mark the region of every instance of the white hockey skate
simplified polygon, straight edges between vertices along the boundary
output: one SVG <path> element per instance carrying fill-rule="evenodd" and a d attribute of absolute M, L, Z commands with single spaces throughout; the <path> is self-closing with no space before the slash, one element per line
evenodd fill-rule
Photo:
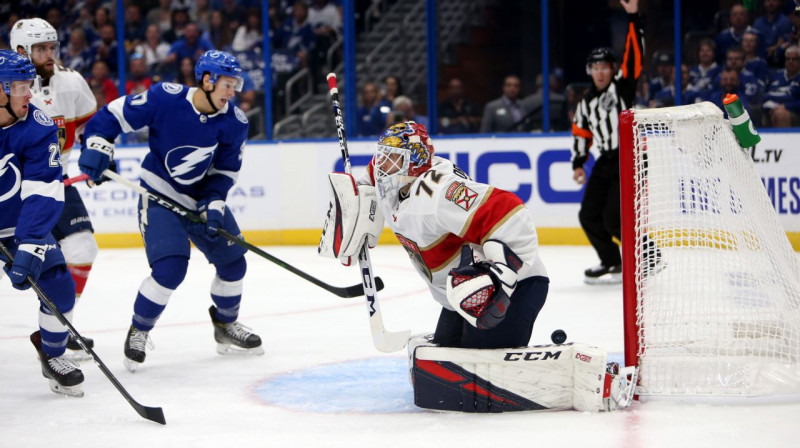
<path fill-rule="evenodd" d="M 603 401 L 606 411 L 620 410 L 629 407 L 635 395 L 635 389 L 638 379 L 638 367 L 635 366 L 620 368 L 617 362 L 612 362 L 607 364 L 606 375 L 606 386 L 604 393 Z"/>
<path fill-rule="evenodd" d="M 252 332 L 245 326 L 236 321 L 229 323 L 220 322 L 216 317 L 216 307 L 210 306 L 209 311 L 214 328 L 214 336 L 217 343 L 217 353 L 224 355 L 263 355 L 264 351 L 260 337 Z"/>
<path fill-rule="evenodd" d="M 52 357 L 43 352 L 40 331 L 35 331 L 30 337 L 31 341 L 35 347 L 38 353 L 43 376 L 49 380 L 50 388 L 53 392 L 67 396 L 76 397 L 81 397 L 85 395 L 82 386 L 84 379 L 82 371 L 78 368 L 77 364 L 63 355 L 56 357 Z"/>

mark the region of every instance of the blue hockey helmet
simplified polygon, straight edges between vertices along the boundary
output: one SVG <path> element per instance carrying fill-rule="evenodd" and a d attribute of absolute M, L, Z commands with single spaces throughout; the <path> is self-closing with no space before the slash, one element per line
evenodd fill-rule
<path fill-rule="evenodd" d="M 243 85 L 242 69 L 238 60 L 232 55 L 224 51 L 210 50 L 200 56 L 195 66 L 195 74 L 198 82 L 202 84 L 202 79 L 205 73 L 210 73 L 210 83 L 216 84 L 219 76 L 228 76 L 236 79 L 237 83 L 234 90 L 241 92 Z"/>
<path fill-rule="evenodd" d="M 10 50 L 0 50 L 0 84 L 6 95 L 17 95 L 18 93 L 12 91 L 12 83 L 16 81 L 30 81 L 34 82 L 26 87 L 25 92 L 26 94 L 29 87 L 35 90 L 39 88 L 39 78 L 33 64 L 28 58 Z"/>

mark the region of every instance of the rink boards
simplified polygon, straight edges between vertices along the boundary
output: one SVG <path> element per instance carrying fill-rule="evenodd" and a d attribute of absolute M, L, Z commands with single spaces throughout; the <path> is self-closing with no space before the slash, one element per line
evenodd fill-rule
<path fill-rule="evenodd" d="M 343 171 L 341 154 L 335 139 L 285 143 L 250 142 L 247 146 L 237 184 L 230 193 L 227 201 L 249 241 L 255 244 L 317 244 L 328 205 L 327 172 Z M 541 244 L 588 244 L 578 222 L 578 213 L 584 188 L 572 182 L 571 151 L 572 138 L 565 133 L 545 136 L 519 136 L 464 138 L 434 137 L 435 154 L 452 159 L 473 178 L 516 193 L 534 213 Z M 800 162 L 800 150 L 794 142 L 800 141 L 800 133 L 762 133 L 762 143 L 750 153 L 761 176 L 768 195 L 795 250 L 800 250 Z M 101 247 L 132 247 L 141 245 L 137 224 L 137 195 L 126 187 L 112 182 L 90 189 L 81 183 L 79 188 L 89 210 Z M 143 146 L 118 147 L 115 154 L 120 174 L 137 181 L 140 173 L 139 164 L 148 150 Z M 356 177 L 363 173 L 374 149 L 374 139 L 349 141 L 349 150 Z M 70 160 L 70 175 L 79 174 L 76 153 Z M 389 242 L 394 240 L 386 230 L 382 241 Z"/>

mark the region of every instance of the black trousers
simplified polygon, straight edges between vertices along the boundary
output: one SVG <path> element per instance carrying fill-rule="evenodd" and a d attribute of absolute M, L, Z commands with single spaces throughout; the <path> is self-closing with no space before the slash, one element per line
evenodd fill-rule
<path fill-rule="evenodd" d="M 602 265 L 607 266 L 621 265 L 621 257 L 619 248 L 611 237 L 615 237 L 621 241 L 620 197 L 619 166 L 618 152 L 602 154 L 597 160 L 587 183 L 579 214 L 580 223 L 590 242 L 596 251 Z"/>
<path fill-rule="evenodd" d="M 486 348 L 484 349 L 523 347 L 529 344 L 534 323 L 545 302 L 549 288 L 549 278 L 536 276 L 528 278 L 520 282 L 511 297 L 511 304 L 504 319 L 494 328 L 486 330 L 480 330 L 472 326 L 459 313 L 442 308 L 434 335 L 433 342 L 445 347 L 474 348 Z"/>

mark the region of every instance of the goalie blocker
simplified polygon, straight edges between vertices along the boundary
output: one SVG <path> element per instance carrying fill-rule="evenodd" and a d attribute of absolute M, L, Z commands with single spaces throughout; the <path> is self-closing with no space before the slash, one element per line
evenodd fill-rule
<path fill-rule="evenodd" d="M 638 371 L 636 367 L 621 368 L 615 363 L 606 364 L 607 354 L 604 350 L 584 344 L 547 345 L 502 349 L 470 349 L 439 347 L 429 341 L 429 337 L 421 336 L 409 340 L 409 358 L 415 406 L 436 410 L 487 413 L 534 410 L 552 410 L 607 411 L 626 408 L 633 398 Z"/>
<path fill-rule="evenodd" d="M 329 207 L 318 249 L 319 254 L 326 257 L 339 259 L 342 264 L 350 267 L 353 257 L 357 257 L 365 238 L 370 249 L 376 246 L 384 225 L 384 219 L 377 202 L 377 195 L 375 187 L 370 185 L 357 185 L 352 175 L 344 173 L 329 173 L 329 181 L 331 198 Z"/>

